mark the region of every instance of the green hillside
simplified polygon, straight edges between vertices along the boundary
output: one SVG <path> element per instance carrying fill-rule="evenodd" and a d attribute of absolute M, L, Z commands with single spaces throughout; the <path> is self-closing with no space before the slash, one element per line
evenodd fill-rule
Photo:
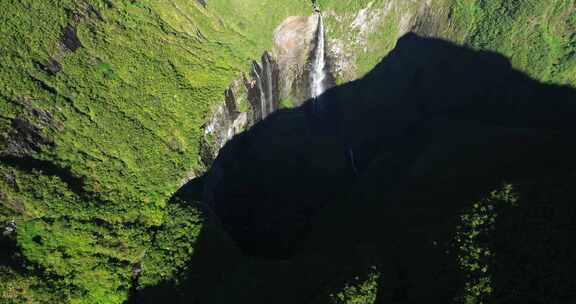
<path fill-rule="evenodd" d="M 452 28 L 458 37 L 457 41 L 464 41 L 465 44 L 476 48 L 496 51 L 510 58 L 513 66 L 524 71 L 533 77 L 548 82 L 576 85 L 576 2 L 572 0 L 558 0 L 548 1 L 530 0 L 514 1 L 492 0 L 485 1 L 471 0 L 454 0 L 451 8 Z"/>
<path fill-rule="evenodd" d="M 248 67 L 251 61 L 271 46 L 273 29 L 288 15 L 308 14 L 311 6 L 305 1 L 292 1 L 281 4 L 277 1 L 212 1 L 204 8 L 199 2 L 186 0 L 142 1 L 11 0 L 0 3 L 0 130 L 2 157 L 0 167 L 0 223 L 15 221 L 18 231 L 16 243 L 25 268 L 2 265 L 1 302 L 20 303 L 122 303 L 132 285 L 133 270 L 142 267 L 139 283 L 144 286 L 172 277 L 191 253 L 194 239 L 200 224 L 195 211 L 165 205 L 187 174 L 198 174 L 203 171 L 199 158 L 199 145 L 204 124 L 213 106 L 222 102 L 224 89 Z"/>
<path fill-rule="evenodd" d="M 349 54 L 362 54 L 356 63 L 358 67 L 356 77 L 366 74 L 394 47 L 402 23 L 409 19 L 413 20 L 412 28 L 419 32 L 428 36 L 443 38 L 472 48 L 495 51 L 507 56 L 515 67 L 538 79 L 549 82 L 575 85 L 576 51 L 576 2 L 572 0 L 553 0 L 549 1 L 537 0 L 443 0 L 425 1 L 369 0 L 356 1 L 348 0 L 318 0 L 320 8 L 335 14 L 337 18 L 330 14 L 328 21 L 328 35 L 335 39 L 342 40 L 350 49 Z M 364 9 L 367 23 L 374 22 L 367 36 L 368 45 L 355 45 L 360 29 L 351 25 L 360 16 L 359 11 Z"/>
<path fill-rule="evenodd" d="M 124 303 L 133 292 L 167 284 L 194 284 L 186 275 L 208 217 L 195 206 L 175 201 L 172 195 L 191 178 L 201 177 L 207 170 L 200 157 L 205 125 L 215 107 L 224 103 L 224 90 L 250 68 L 251 63 L 272 47 L 274 29 L 289 16 L 312 14 L 311 0 L 1 0 L 0 5 L 0 234 L 0 303 L 54 303 L 111 304 Z M 494 51 L 510 61 L 511 67 L 544 84 L 576 86 L 576 0 L 318 0 L 319 7 L 326 13 L 327 41 L 342 41 L 341 51 L 350 58 L 353 68 L 336 80 L 340 86 L 370 74 L 394 49 L 403 30 L 442 39 L 476 51 Z M 298 271 L 321 259 L 301 255 L 289 261 L 271 262 L 243 256 L 237 264 L 221 268 L 237 270 L 225 284 L 205 284 L 218 300 L 240 294 L 254 300 L 257 291 L 269 296 L 293 283 L 294 291 L 284 299 L 299 299 L 301 291 L 337 303 L 361 303 L 374 301 L 380 273 L 371 269 L 366 278 L 359 278 L 312 293 L 308 284 L 332 274 L 332 266 L 317 267 L 327 273 L 300 279 Z M 452 228 L 460 240 L 459 265 L 467 281 L 457 301 L 476 304 L 493 292 L 484 266 L 492 262 L 480 253 L 494 229 L 484 224 L 496 218 L 476 203 Z M 308 166 L 329 166 L 332 174 L 347 167 L 342 154 L 326 155 L 320 146 L 340 148 L 342 138 L 316 139 L 304 128 L 280 125 L 277 130 L 266 131 L 261 144 L 273 152 L 260 155 L 261 159 L 285 156 L 286 171 L 299 175 L 297 164 L 312 156 Z M 349 186 L 350 179 L 339 180 L 325 189 L 351 189 L 330 193 L 339 204 L 320 218 L 328 224 L 353 214 L 348 195 L 363 194 L 366 201 L 379 205 L 385 160 L 393 153 L 377 146 L 369 175 Z M 398 78 L 401 85 L 413 81 L 374 73 L 362 86 L 337 89 L 343 113 L 342 124 L 366 123 L 374 97 L 390 95 L 387 86 Z M 407 170 L 426 169 L 440 177 L 444 171 L 442 149 L 428 153 L 422 162 L 434 164 L 423 169 L 411 163 Z M 491 206 L 495 201 L 509 202 L 512 189 L 507 187 L 474 200 Z M 375 21 L 362 36 L 363 44 L 356 44 L 361 28 L 353 25 L 364 8 Z M 288 121 L 303 123 L 305 116 L 293 108 L 289 97 L 281 102 Z M 249 164 L 233 164 L 239 181 L 253 173 Z M 535 191 L 543 196 L 563 196 L 565 191 L 546 185 Z M 519 232 L 499 238 L 529 252 L 515 236 L 526 236 Z M 300 150 L 293 152 L 289 142 L 280 142 L 285 134 L 293 135 Z M 280 191 L 298 183 L 289 178 L 273 188 Z M 518 114 L 510 109 L 490 108 L 492 115 Z M 278 200 L 300 201 L 296 190 Z M 524 214 L 506 215 L 508 228 Z M 301 245 L 302 238 L 291 236 L 287 243 Z M 241 156 L 252 162 L 258 151 Z M 328 232 L 316 228 L 329 244 Z M 540 98 L 541 107 L 556 103 Z M 260 183 L 274 182 L 267 176 L 261 176 Z M 314 184 L 309 183 L 300 188 L 312 191 Z M 517 277 L 508 280 L 516 287 L 520 284 Z M 199 273 L 210 273 L 208 262 Z M 517 265 L 513 257 L 507 257 L 508 265 Z M 521 201 L 539 201 L 519 195 Z M 299 217 L 293 226 L 305 226 Z M 546 269 L 557 267 L 552 263 L 543 263 Z M 447 85 L 446 94 L 458 90 Z M 359 137 L 351 131 L 345 139 Z M 571 183 L 559 177 L 568 189 Z M 316 244 L 313 238 L 303 244 Z M 519 124 L 513 128 L 533 127 Z M 333 261 L 342 262 L 336 254 Z"/>

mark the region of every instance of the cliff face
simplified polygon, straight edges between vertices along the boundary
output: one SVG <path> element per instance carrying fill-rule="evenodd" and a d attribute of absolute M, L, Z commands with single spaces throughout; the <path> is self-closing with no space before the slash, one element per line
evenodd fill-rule
<path fill-rule="evenodd" d="M 241 79 L 236 80 L 225 93 L 224 102 L 213 111 L 211 120 L 205 127 L 204 145 L 207 149 L 204 157 L 206 165 L 210 163 L 217 155 L 220 148 L 235 135 L 247 129 L 262 120 L 275 111 L 288 105 L 281 102 L 289 103 L 289 107 L 298 106 L 311 97 L 310 77 L 314 53 L 317 46 L 319 25 L 317 15 L 306 17 L 298 17 L 292 16 L 284 20 L 274 32 L 272 52 L 264 52 L 259 62 L 253 61 L 250 72 L 243 75 Z M 326 80 L 326 89 L 335 84 L 330 75 Z"/>
<path fill-rule="evenodd" d="M 280 85 L 280 71 L 274 58 L 267 51 L 262 55 L 260 63 L 253 60 L 250 73 L 243 75 L 241 79 L 236 80 L 224 93 L 224 102 L 213 111 L 211 119 L 204 127 L 204 135 L 203 142 L 204 152 L 202 155 L 204 163 L 209 166 L 216 157 L 220 149 L 234 136 L 246 130 L 251 126 L 264 119 L 273 112 L 279 109 L 280 105 L 280 97 L 279 93 Z"/>
<path fill-rule="evenodd" d="M 295 101 L 295 104 L 300 104 L 309 97 L 309 85 L 306 76 L 310 70 L 309 63 L 313 50 L 318 23 L 316 18 L 312 15 L 307 17 L 291 17 L 287 19 L 275 30 L 274 35 L 273 54 L 278 60 L 279 67 L 282 72 L 280 95 L 282 99 L 291 98 Z"/>

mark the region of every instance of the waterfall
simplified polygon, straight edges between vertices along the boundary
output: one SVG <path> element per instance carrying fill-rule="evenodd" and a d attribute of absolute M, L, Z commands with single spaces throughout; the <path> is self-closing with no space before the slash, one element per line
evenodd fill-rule
<path fill-rule="evenodd" d="M 252 72 L 251 89 L 254 90 L 251 102 L 256 112 L 256 120 L 262 120 L 264 119 L 278 108 L 279 72 L 277 64 L 272 56 L 267 51 L 262 55 L 261 64 L 255 61 L 252 63 Z"/>
<path fill-rule="evenodd" d="M 318 22 L 317 39 L 316 48 L 313 60 L 313 64 L 310 77 L 311 97 L 315 99 L 319 97 L 326 90 L 325 85 L 325 81 L 327 77 L 326 72 L 325 40 L 325 36 L 323 20 L 322 16 L 320 12 L 317 13 L 318 18 Z"/>
<path fill-rule="evenodd" d="M 356 176 L 357 174 L 358 176 L 358 171 L 355 160 L 354 152 L 352 148 L 350 148 L 349 150 L 348 148 L 350 162 L 352 167 L 352 169 Z"/>
<path fill-rule="evenodd" d="M 262 119 L 266 118 L 267 114 L 266 110 L 267 108 L 266 103 L 267 105 L 266 95 L 264 92 L 264 82 L 263 84 L 262 78 L 260 74 L 263 71 L 255 61 L 253 64 L 253 73 L 256 78 L 255 81 L 256 81 L 256 85 L 259 89 L 260 97 L 261 116 L 260 119 Z"/>
<path fill-rule="evenodd" d="M 273 80 L 273 67 L 272 60 L 269 54 L 266 52 L 262 57 L 262 70 L 263 76 L 262 74 L 263 79 L 261 80 L 263 84 L 262 90 L 266 100 L 265 103 L 266 109 L 263 109 L 263 118 L 274 111 L 274 95 L 273 90 L 275 85 L 277 85 Z"/>

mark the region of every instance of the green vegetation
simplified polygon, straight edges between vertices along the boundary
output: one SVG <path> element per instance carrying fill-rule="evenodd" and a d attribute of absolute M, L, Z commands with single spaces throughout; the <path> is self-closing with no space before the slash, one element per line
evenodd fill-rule
<path fill-rule="evenodd" d="M 396 12 L 391 12 L 386 19 L 381 23 L 377 25 L 375 33 L 368 36 L 367 42 L 367 46 L 364 51 L 364 53 L 358 58 L 356 63 L 357 67 L 357 72 L 360 75 L 364 75 L 373 69 L 396 45 L 396 41 L 399 31 L 399 17 Z"/>
<path fill-rule="evenodd" d="M 353 284 L 348 284 L 340 291 L 331 296 L 331 303 L 336 304 L 371 304 L 375 303 L 378 289 L 378 282 L 380 274 L 374 267 L 372 270 L 363 280 L 356 276 L 356 282 Z"/>
<path fill-rule="evenodd" d="M 418 3 L 404 1 L 366 0 L 358 1 L 341 1 L 325 0 L 318 3 L 326 12 L 327 35 L 333 45 L 337 47 L 339 56 L 347 57 L 352 68 L 346 75 L 337 75 L 337 83 L 341 84 L 363 76 L 374 68 L 395 46 L 401 32 L 404 20 L 418 10 Z"/>
<path fill-rule="evenodd" d="M 523 71 L 535 78 L 547 82 L 576 85 L 576 35 L 576 2 L 572 0 L 555 0 L 551 1 L 533 0 L 510 1 L 500 0 L 439 0 L 431 3 L 428 12 L 426 27 L 416 30 L 424 30 L 425 34 L 444 38 L 474 48 L 495 51 L 509 57 L 514 67 Z M 351 75 L 339 75 L 338 82 L 342 83 L 362 76 L 369 71 L 394 47 L 399 34 L 411 28 L 408 21 L 420 12 L 419 4 L 405 1 L 385 0 L 340 1 L 319 0 L 320 7 L 327 12 L 327 36 L 334 41 L 338 41 L 341 45 L 336 45 L 354 67 Z M 366 28 L 364 32 L 354 21 L 359 21 Z"/>
<path fill-rule="evenodd" d="M 517 194 L 514 191 L 512 185 L 505 185 L 501 189 L 494 191 L 485 199 L 475 204 L 460 217 L 461 222 L 457 229 L 457 233 L 455 239 L 455 243 L 458 253 L 458 264 L 466 279 L 465 285 L 459 300 L 459 302 L 466 304 L 473 304 L 490 303 L 489 299 L 494 289 L 493 284 L 492 274 L 494 266 L 494 260 L 493 255 L 496 250 L 494 242 L 495 225 L 498 218 L 498 214 L 505 208 L 509 208 L 515 206 L 518 200 Z"/>
<path fill-rule="evenodd" d="M 513 1 L 491 0 L 452 0 L 451 13 L 454 23 L 453 29 L 465 44 L 475 48 L 495 51 L 509 57 L 514 67 L 526 72 L 533 77 L 548 82 L 576 85 L 576 35 L 576 2 L 572 0 L 557 0 L 549 1 L 531 0 Z"/>
<path fill-rule="evenodd" d="M 370 3 L 378 5 L 384 2 L 386 0 L 340 0 L 342 1 L 334 0 L 317 0 L 318 4 L 320 8 L 324 11 L 333 10 L 338 13 L 352 13 L 354 14 L 364 8 Z"/>
<path fill-rule="evenodd" d="M 338 46 L 340 52 L 345 53 L 352 58 L 350 64 L 354 65 L 353 75 L 336 75 L 336 83 L 341 84 L 362 76 L 371 70 L 395 45 L 398 27 L 398 23 L 395 16 L 386 16 L 383 21 L 378 23 L 369 25 L 370 29 L 362 29 L 359 24 L 352 26 L 355 21 L 358 12 L 367 7 L 381 9 L 386 2 L 381 0 L 375 1 L 319 1 L 320 8 L 330 13 L 325 14 L 326 34 L 329 40 L 332 45 Z M 365 10 L 369 13 L 374 10 Z"/>
<path fill-rule="evenodd" d="M 81 303 L 120 303 L 125 299 L 130 288 L 134 269 L 142 268 L 141 287 L 158 283 L 161 279 L 173 277 L 191 255 L 201 224 L 196 210 L 173 203 L 165 209 L 167 221 L 162 219 L 163 224 L 150 228 L 144 225 L 125 222 L 113 223 L 119 217 L 101 206 L 102 202 L 71 193 L 59 177 L 43 175 L 39 170 L 29 174 L 2 166 L 3 175 L 11 174 L 19 191 L 2 189 L 2 193 L 8 193 L 6 202 L 17 209 L 26 211 L 25 217 L 18 221 L 16 241 L 28 266 L 23 270 L 26 278 L 17 276 L 3 288 L 16 289 L 13 285 L 20 286 L 21 297 L 36 298 L 39 303 L 50 303 L 52 297 L 59 296 L 60 302 Z M 51 294 L 43 292 L 40 297 L 36 286 L 48 285 Z M 35 286 L 30 290 L 24 286 Z M 15 272 L 5 268 L 4 271 Z"/>
<path fill-rule="evenodd" d="M 123 303 L 135 278 L 139 277 L 139 286 L 144 287 L 174 277 L 190 257 L 201 225 L 197 210 L 167 202 L 188 172 L 202 172 L 198 151 L 204 123 L 213 107 L 224 99 L 223 90 L 266 49 L 271 47 L 273 29 L 287 16 L 308 13 L 308 1 L 293 1 L 280 4 L 276 1 L 246 0 L 211 1 L 206 9 L 195 1 L 176 0 L 162 1 L 139 0 L 93 1 L 61 0 L 39 1 L 4 1 L 0 6 L 0 67 L 0 150 L 9 157 L 0 166 L 0 224 L 15 220 L 17 231 L 10 242 L 15 242 L 21 256 L 17 263 L 26 267 L 1 267 L 1 301 L 11 303 Z M 13 127 L 16 121 L 26 122 L 18 134 Z"/>
<path fill-rule="evenodd" d="M 8 267 L 0 266 L 0 302 L 3 303 L 62 303 L 66 301 L 65 296 L 58 292 L 63 289 L 54 290 L 57 287 L 63 287 L 61 286 L 49 285 L 44 281 L 30 273 L 26 272 L 25 274 L 19 273 Z"/>
<path fill-rule="evenodd" d="M 210 0 L 206 8 L 194 0 L 22 0 L 0 2 L 0 233 L 13 221 L 17 231 L 2 236 L 2 242 L 15 248 L 2 248 L 0 266 L 0 303 L 123 303 L 134 288 L 142 289 L 164 283 L 185 281 L 182 273 L 195 253 L 204 224 L 196 205 L 170 199 L 185 178 L 205 171 L 199 157 L 204 125 L 212 109 L 224 100 L 224 90 L 266 49 L 271 47 L 273 30 L 286 16 L 310 14 L 310 1 L 240 0 Z M 509 57 L 514 67 L 541 81 L 576 86 L 576 0 L 435 0 L 433 8 L 449 17 L 436 35 L 476 49 L 495 51 Z M 328 39 L 341 41 L 340 49 L 349 55 L 353 73 L 338 76 L 338 84 L 366 75 L 394 48 L 405 19 L 419 8 L 414 1 L 398 1 L 387 11 L 387 0 L 318 0 L 325 13 Z M 485 303 L 494 292 L 493 279 L 495 226 L 500 211 L 516 203 L 515 189 L 505 185 L 462 215 L 456 238 L 460 268 L 467 280 L 459 300 L 464 303 Z M 374 303 L 379 275 L 376 271 L 345 286 L 331 297 L 333 303 Z M 239 266 L 235 279 L 268 280 L 269 263 L 252 267 L 251 261 Z M 379 9 L 385 11 L 373 25 L 351 27 L 360 10 L 369 7 L 368 15 Z M 294 108 L 292 99 L 281 100 L 281 108 Z M 249 104 L 241 98 L 239 110 L 246 113 Z M 254 276 L 255 269 L 267 275 Z M 277 263 L 286 269 L 294 266 Z M 341 218 L 351 217 L 343 211 Z"/>
<path fill-rule="evenodd" d="M 286 109 L 293 108 L 296 106 L 291 98 L 286 98 L 280 101 L 280 108 Z"/>

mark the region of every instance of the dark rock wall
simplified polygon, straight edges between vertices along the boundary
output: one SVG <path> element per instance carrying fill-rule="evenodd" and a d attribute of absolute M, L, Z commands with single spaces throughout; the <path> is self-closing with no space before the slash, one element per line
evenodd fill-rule
<path fill-rule="evenodd" d="M 254 61 L 249 81 L 245 83 L 248 93 L 247 95 L 250 106 L 251 120 L 252 124 L 257 122 L 265 118 L 271 113 L 278 109 L 280 104 L 279 95 L 279 84 L 280 72 L 275 59 L 266 51 L 262 56 L 261 63 Z"/>
<path fill-rule="evenodd" d="M 252 64 L 252 70 L 248 75 L 244 75 L 239 79 L 233 82 L 229 88 L 224 92 L 224 103 L 214 110 L 211 120 L 206 124 L 202 155 L 202 159 L 207 166 L 210 165 L 217 155 L 219 150 L 235 135 L 243 131 L 262 120 L 275 111 L 280 108 L 280 71 L 276 60 L 270 53 L 266 52 L 262 55 L 260 63 L 255 61 Z M 248 108 L 242 108 L 243 102 Z"/>

